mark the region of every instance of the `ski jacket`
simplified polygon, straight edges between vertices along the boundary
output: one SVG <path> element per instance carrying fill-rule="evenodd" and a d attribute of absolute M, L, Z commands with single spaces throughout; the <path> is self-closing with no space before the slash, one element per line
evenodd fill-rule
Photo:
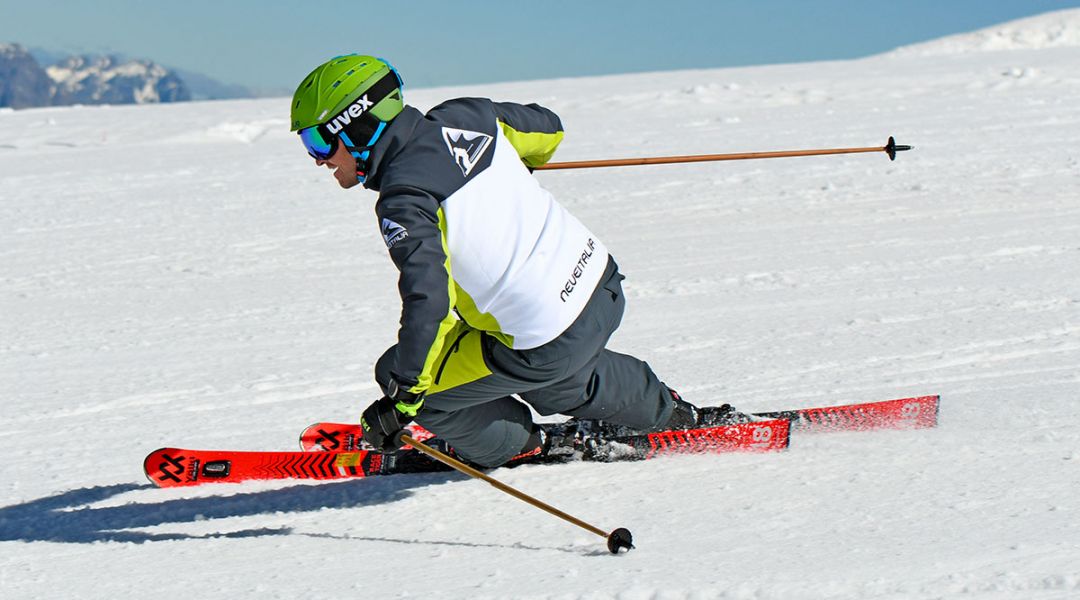
<path fill-rule="evenodd" d="M 409 106 L 390 123 L 372 150 L 364 186 L 380 193 L 375 209 L 383 238 L 400 275 L 398 286 L 403 305 L 393 375 L 403 388 L 418 394 L 431 386 L 436 359 L 448 341 L 448 333 L 459 319 L 515 349 L 536 348 L 554 339 L 573 323 L 599 282 L 608 258 L 606 249 L 596 237 L 541 187 L 528 169 L 547 163 L 563 137 L 561 121 L 552 111 L 534 104 L 497 103 L 480 97 L 446 101 L 425 114 Z"/>

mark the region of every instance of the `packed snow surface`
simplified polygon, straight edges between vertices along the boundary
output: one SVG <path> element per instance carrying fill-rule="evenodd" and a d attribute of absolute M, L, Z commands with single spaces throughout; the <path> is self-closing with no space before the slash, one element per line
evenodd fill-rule
<path fill-rule="evenodd" d="M 413 91 L 408 98 L 421 109 L 462 94 L 545 104 L 562 115 L 568 134 L 556 160 L 885 144 L 888 135 L 917 148 L 891 162 L 882 154 L 539 173 L 536 177 L 604 240 L 625 271 L 630 307 L 612 347 L 641 356 L 692 402 L 756 410 L 942 394 L 941 424 L 934 430 L 795 436 L 787 453 L 679 457 L 648 462 L 498 469 L 493 475 L 605 529 L 629 527 L 638 549 L 615 558 L 599 539 L 463 476 L 440 474 L 317 484 L 263 482 L 161 491 L 142 478 L 142 456 L 159 446 L 293 450 L 299 430 L 315 420 L 353 420 L 378 393 L 370 375 L 373 362 L 394 339 L 398 317 L 396 275 L 378 231 L 371 192 L 339 190 L 327 170 L 315 168 L 288 127 L 286 99 L 124 107 L 82 107 L 0 112 L 0 582 L 4 598 L 742 598 L 1011 598 L 1080 598 L 1080 70 L 1080 47 L 937 55 L 892 55 L 853 61 L 580 79 Z"/>

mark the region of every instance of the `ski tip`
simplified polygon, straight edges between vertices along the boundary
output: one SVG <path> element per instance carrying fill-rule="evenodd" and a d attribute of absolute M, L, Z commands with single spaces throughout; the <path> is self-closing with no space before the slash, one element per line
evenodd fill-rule
<path fill-rule="evenodd" d="M 143 462 L 143 471 L 144 475 L 150 483 L 157 487 L 164 487 L 159 479 L 154 475 L 160 473 L 161 465 L 154 465 L 154 462 L 159 462 L 164 455 L 180 453 L 179 449 L 168 447 L 162 447 L 148 453 Z"/>
<path fill-rule="evenodd" d="M 316 427 L 320 425 L 320 422 L 316 422 L 304 428 L 298 438 L 298 444 L 301 451 L 308 451 L 309 449 L 305 443 L 305 439 L 309 436 L 309 431 Z"/>
<path fill-rule="evenodd" d="M 939 423 L 940 413 L 940 395 L 933 395 L 926 398 L 932 409 L 932 413 L 928 421 L 928 427 L 937 427 Z"/>

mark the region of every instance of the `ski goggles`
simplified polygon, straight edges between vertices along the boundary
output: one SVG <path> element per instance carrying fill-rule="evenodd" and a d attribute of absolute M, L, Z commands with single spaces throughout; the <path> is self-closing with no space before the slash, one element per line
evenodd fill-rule
<path fill-rule="evenodd" d="M 302 129 L 298 132 L 308 154 L 318 160 L 327 160 L 336 152 L 339 141 L 337 136 L 323 130 L 322 125 L 318 125 Z"/>

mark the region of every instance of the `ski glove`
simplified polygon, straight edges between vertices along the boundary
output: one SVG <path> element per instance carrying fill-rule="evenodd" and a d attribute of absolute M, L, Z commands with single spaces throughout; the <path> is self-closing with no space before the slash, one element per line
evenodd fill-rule
<path fill-rule="evenodd" d="M 392 453 L 400 447 L 399 437 L 405 427 L 417 413 L 423 403 L 423 394 L 414 394 L 403 389 L 396 381 L 391 381 L 387 394 L 369 406 L 362 414 L 361 425 L 363 432 L 363 439 L 379 451 L 385 453 Z"/>

